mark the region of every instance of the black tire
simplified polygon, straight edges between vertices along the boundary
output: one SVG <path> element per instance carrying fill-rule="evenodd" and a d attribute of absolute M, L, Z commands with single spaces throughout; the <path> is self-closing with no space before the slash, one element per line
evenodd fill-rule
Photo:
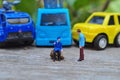
<path fill-rule="evenodd" d="M 73 40 L 76 45 L 79 45 L 79 41 L 75 40 Z"/>
<path fill-rule="evenodd" d="M 0 48 L 1 48 L 5 47 L 5 43 L 0 43 Z"/>
<path fill-rule="evenodd" d="M 120 33 L 116 36 L 115 41 L 114 43 L 116 47 L 120 47 Z"/>
<path fill-rule="evenodd" d="M 100 35 L 96 37 L 93 44 L 94 44 L 94 47 L 98 50 L 103 50 L 107 47 L 108 41 L 105 35 Z"/>
<path fill-rule="evenodd" d="M 34 41 L 35 40 L 32 40 L 28 41 L 24 41 L 24 45 L 32 45 Z"/>

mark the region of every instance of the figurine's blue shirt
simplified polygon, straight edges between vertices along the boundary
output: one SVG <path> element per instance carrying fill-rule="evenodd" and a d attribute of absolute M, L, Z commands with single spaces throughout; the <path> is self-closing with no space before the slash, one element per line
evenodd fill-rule
<path fill-rule="evenodd" d="M 85 45 L 85 39 L 84 34 L 80 33 L 79 36 L 79 46 L 84 47 Z"/>
<path fill-rule="evenodd" d="M 62 47 L 62 43 L 61 42 L 57 42 L 57 40 L 54 44 L 54 51 L 61 51 Z"/>

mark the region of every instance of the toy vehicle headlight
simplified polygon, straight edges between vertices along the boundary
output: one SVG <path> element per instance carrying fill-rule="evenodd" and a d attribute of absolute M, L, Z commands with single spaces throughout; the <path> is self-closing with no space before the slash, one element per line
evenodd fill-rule
<path fill-rule="evenodd" d="M 19 21 L 20 19 L 20 23 L 28 23 L 29 22 L 29 18 L 20 18 Z"/>

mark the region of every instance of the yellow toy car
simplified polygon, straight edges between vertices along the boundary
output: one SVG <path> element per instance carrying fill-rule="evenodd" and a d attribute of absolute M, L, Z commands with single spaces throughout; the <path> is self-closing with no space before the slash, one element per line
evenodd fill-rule
<path fill-rule="evenodd" d="M 102 50 L 106 48 L 107 46 L 107 44 L 113 44 L 117 47 L 120 47 L 120 13 L 110 13 L 100 12 L 96 12 L 92 14 L 85 22 L 86 23 L 78 23 L 73 26 L 72 33 L 72 37 L 75 43 L 79 42 L 78 41 L 78 38 L 77 29 L 80 29 L 83 34 L 84 34 L 86 39 L 86 43 L 92 43 L 96 49 Z"/>

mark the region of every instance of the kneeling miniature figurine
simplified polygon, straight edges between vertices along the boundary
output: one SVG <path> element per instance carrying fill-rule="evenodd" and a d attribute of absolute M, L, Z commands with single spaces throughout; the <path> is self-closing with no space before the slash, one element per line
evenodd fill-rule
<path fill-rule="evenodd" d="M 50 58 L 53 58 L 53 61 L 58 60 L 59 61 L 65 58 L 63 56 L 61 59 L 61 54 L 63 50 L 62 47 L 62 43 L 60 41 L 60 37 L 58 37 L 56 42 L 54 42 L 54 48 L 52 52 L 50 53 L 52 57 Z M 57 59 L 56 57 L 57 55 Z M 56 53 L 57 53 L 57 54 L 56 55 Z M 53 54 L 53 55 L 52 56 L 52 54 Z"/>

